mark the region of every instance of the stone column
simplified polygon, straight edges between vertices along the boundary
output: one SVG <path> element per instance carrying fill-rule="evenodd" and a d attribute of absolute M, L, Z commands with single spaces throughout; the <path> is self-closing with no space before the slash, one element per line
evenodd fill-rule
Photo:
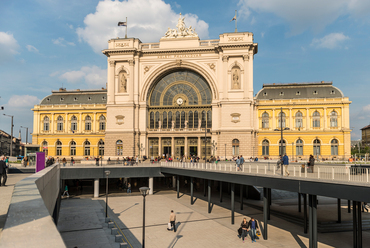
<path fill-rule="evenodd" d="M 55 129 L 55 124 L 53 124 L 57 121 L 53 118 L 55 118 L 54 112 L 53 114 L 52 112 L 51 119 L 50 118 L 51 122 L 50 127 L 51 127 L 50 132 L 53 133 L 55 132 L 55 130 L 54 127 Z M 49 147 L 49 144 L 48 145 Z"/>
<path fill-rule="evenodd" d="M 94 179 L 94 198 L 98 198 L 99 196 L 99 179 Z"/>
<path fill-rule="evenodd" d="M 310 109 L 306 108 L 306 130 L 309 130 L 310 128 L 310 121 L 309 110 Z"/>
<path fill-rule="evenodd" d="M 149 177 L 149 187 L 150 191 L 149 189 L 149 194 L 152 195 L 153 193 L 153 177 Z"/>
<path fill-rule="evenodd" d="M 176 176 L 173 176 L 172 179 L 172 187 L 175 188 L 176 186 Z"/>
<path fill-rule="evenodd" d="M 292 108 L 289 108 L 289 127 L 292 131 L 293 129 L 293 123 L 292 112 Z"/>
<path fill-rule="evenodd" d="M 201 157 L 201 137 L 198 137 L 198 147 L 197 149 L 198 155 L 197 155 L 200 159 Z"/>
<path fill-rule="evenodd" d="M 185 146 L 184 151 L 186 159 L 188 156 L 188 139 L 189 138 L 185 137 Z"/>
<path fill-rule="evenodd" d="M 276 129 L 276 122 L 275 113 L 275 109 L 272 109 L 272 130 Z"/>
<path fill-rule="evenodd" d="M 327 109 L 328 108 L 324 107 L 324 113 L 323 124 L 323 128 L 324 130 L 328 128 L 327 125 Z"/>
<path fill-rule="evenodd" d="M 224 96 L 223 99 L 227 99 L 228 97 L 228 88 L 229 90 L 228 83 L 228 75 L 229 77 L 228 70 L 228 61 L 229 57 L 228 56 L 224 56 L 222 57 L 223 65 L 223 69 L 222 67 L 223 73 L 223 82 L 224 80 L 223 87 L 223 92 Z"/>
<path fill-rule="evenodd" d="M 171 144 L 171 156 L 173 160 L 174 158 L 174 154 L 175 146 L 174 137 L 172 137 Z M 173 162 L 175 161 L 174 159 Z"/>
<path fill-rule="evenodd" d="M 114 95 L 115 89 L 115 61 L 113 60 L 108 60 L 108 64 L 107 87 L 107 104 L 114 104 L 115 100 L 115 93 Z"/>
<path fill-rule="evenodd" d="M 158 143 L 159 141 L 158 147 L 159 145 L 158 150 L 159 155 L 158 153 L 158 155 L 161 159 L 162 157 L 162 146 L 161 137 L 159 137 Z"/>
<path fill-rule="evenodd" d="M 134 101 L 134 77 L 137 75 L 134 75 L 134 67 L 135 61 L 133 60 L 129 60 L 129 74 L 130 72 L 129 81 L 128 79 L 129 83 L 127 86 L 127 91 L 129 94 L 129 101 L 132 102 Z"/>

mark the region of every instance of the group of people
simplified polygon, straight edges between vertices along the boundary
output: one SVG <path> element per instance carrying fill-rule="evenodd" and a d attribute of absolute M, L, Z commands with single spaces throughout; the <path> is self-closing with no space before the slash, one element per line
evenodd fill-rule
<path fill-rule="evenodd" d="M 257 232 L 259 229 L 258 223 L 256 219 L 253 218 L 255 217 L 251 217 L 250 221 L 248 223 L 246 218 L 243 218 L 243 220 L 239 229 L 238 228 L 239 237 L 240 235 L 244 244 L 245 240 L 245 239 L 248 235 L 249 232 L 252 242 L 256 242 Z"/>
<path fill-rule="evenodd" d="M 290 174 L 288 170 L 289 162 L 289 158 L 286 154 L 285 152 L 284 156 L 279 155 L 281 156 L 280 157 L 277 162 L 277 170 L 281 169 L 280 168 L 280 166 L 283 166 L 283 175 L 289 176 Z"/>
<path fill-rule="evenodd" d="M 245 161 L 242 155 L 241 155 L 237 157 L 236 161 L 237 171 L 241 171 L 242 169 L 242 167 Z"/>

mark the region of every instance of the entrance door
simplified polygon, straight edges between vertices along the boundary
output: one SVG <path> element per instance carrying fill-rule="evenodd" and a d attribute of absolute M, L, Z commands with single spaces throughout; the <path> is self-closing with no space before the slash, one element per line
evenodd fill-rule
<path fill-rule="evenodd" d="M 198 153 L 198 147 L 196 146 L 191 146 L 189 147 L 190 153 L 189 152 L 190 156 L 194 156 L 197 157 Z"/>
<path fill-rule="evenodd" d="M 167 146 L 163 147 L 163 152 L 164 154 L 167 158 L 171 156 L 171 147 L 170 146 Z"/>

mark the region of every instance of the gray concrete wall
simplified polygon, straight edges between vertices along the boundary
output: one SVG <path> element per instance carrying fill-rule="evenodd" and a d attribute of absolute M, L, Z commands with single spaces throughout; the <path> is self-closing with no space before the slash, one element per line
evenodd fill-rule
<path fill-rule="evenodd" d="M 53 211 L 57 197 L 59 193 L 59 185 L 60 171 L 58 166 L 51 166 L 18 182 L 15 186 L 8 212 L 8 214 L 4 229 L 0 238 L 0 248 L 21 247 L 58 247 L 66 247 L 62 238 L 55 225 L 51 215 Z"/>

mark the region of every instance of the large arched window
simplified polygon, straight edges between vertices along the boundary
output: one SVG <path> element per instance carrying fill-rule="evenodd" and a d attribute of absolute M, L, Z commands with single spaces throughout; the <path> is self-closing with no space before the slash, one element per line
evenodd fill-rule
<path fill-rule="evenodd" d="M 98 147 L 99 151 L 98 155 L 99 153 L 99 156 L 103 156 L 104 154 L 104 141 L 103 140 L 99 140 Z"/>
<path fill-rule="evenodd" d="M 269 114 L 266 112 L 265 111 L 262 115 L 262 128 L 267 128 L 265 129 L 269 128 Z"/>
<path fill-rule="evenodd" d="M 49 117 L 45 116 L 43 120 L 43 130 L 45 131 L 49 131 L 50 127 L 50 122 Z"/>
<path fill-rule="evenodd" d="M 316 110 L 313 114 L 312 119 L 312 126 L 315 128 L 319 128 L 320 126 L 320 113 L 317 111 Z"/>
<path fill-rule="evenodd" d="M 263 140 L 262 143 L 262 155 L 269 155 L 269 141 L 267 140 Z"/>
<path fill-rule="evenodd" d="M 338 127 L 338 119 L 337 121 L 338 117 L 337 112 L 333 111 L 330 114 L 330 127 L 333 128 Z"/>
<path fill-rule="evenodd" d="M 105 116 L 101 115 L 99 118 L 99 129 L 100 131 L 104 131 L 106 128 L 106 120 Z"/>
<path fill-rule="evenodd" d="M 281 143 L 281 139 L 279 142 L 279 155 L 284 155 L 286 152 L 286 144 L 285 140 L 282 141 L 282 145 Z"/>
<path fill-rule="evenodd" d="M 286 116 L 284 112 L 280 112 L 278 116 L 278 127 L 281 128 L 285 128 L 286 126 Z"/>
<path fill-rule="evenodd" d="M 42 146 L 42 150 L 45 154 L 45 156 L 48 156 L 48 142 L 47 141 L 43 141 Z"/>
<path fill-rule="evenodd" d="M 62 116 L 58 116 L 57 121 L 57 131 L 63 131 L 64 129 L 63 125 L 64 123 L 63 117 Z"/>
<path fill-rule="evenodd" d="M 62 154 L 62 142 L 61 141 L 57 141 L 56 144 L 56 154 L 57 156 L 61 156 Z"/>
<path fill-rule="evenodd" d="M 303 126 L 303 117 L 302 112 L 298 111 L 295 115 L 295 127 L 298 128 L 302 128 Z"/>
<path fill-rule="evenodd" d="M 122 156 L 123 154 L 123 144 L 122 140 L 117 140 L 116 143 L 116 155 L 118 156 Z"/>
<path fill-rule="evenodd" d="M 321 148 L 320 150 L 321 144 L 320 140 L 316 139 L 315 139 L 313 143 L 313 153 L 316 157 L 316 155 L 320 155 L 321 153 Z"/>
<path fill-rule="evenodd" d="M 239 140 L 237 139 L 233 139 L 232 142 L 232 148 L 233 156 L 235 156 L 239 155 Z"/>
<path fill-rule="evenodd" d="M 84 143 L 84 156 L 90 156 L 90 142 L 86 140 Z"/>
<path fill-rule="evenodd" d="M 300 139 L 299 138 L 296 142 L 296 155 L 303 155 L 303 141 Z"/>
<path fill-rule="evenodd" d="M 91 118 L 90 116 L 86 116 L 85 121 L 85 131 L 91 131 L 92 127 Z"/>
<path fill-rule="evenodd" d="M 333 139 L 331 142 L 331 155 L 338 155 L 338 141 L 337 139 Z"/>
<path fill-rule="evenodd" d="M 70 144 L 70 156 L 75 156 L 76 154 L 76 142 L 75 141 L 71 141 Z"/>
<path fill-rule="evenodd" d="M 77 131 L 77 117 L 76 116 L 72 116 L 71 121 L 71 131 L 73 132 Z"/>

